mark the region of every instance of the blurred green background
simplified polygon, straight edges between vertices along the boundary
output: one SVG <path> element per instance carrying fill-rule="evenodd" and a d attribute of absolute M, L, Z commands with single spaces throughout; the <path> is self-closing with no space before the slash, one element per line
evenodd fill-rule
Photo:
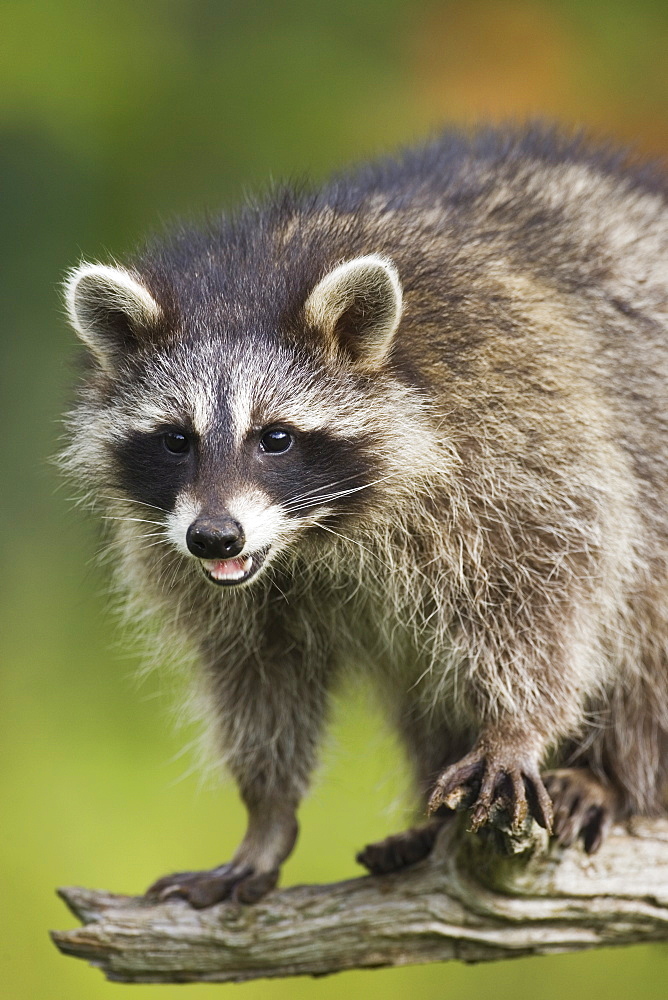
<path fill-rule="evenodd" d="M 97 971 L 56 953 L 46 929 L 73 925 L 53 891 L 57 884 L 82 884 L 135 893 L 167 870 L 211 865 L 227 859 L 241 835 L 244 819 L 234 789 L 202 776 L 192 747 L 196 732 L 175 725 L 182 683 L 159 671 L 137 681 L 138 654 L 120 639 L 105 595 L 106 574 L 92 558 L 98 544 L 97 527 L 76 509 L 51 465 L 72 380 L 73 337 L 63 322 L 59 286 L 64 270 L 80 258 L 121 256 L 147 232 L 175 216 L 228 207 L 271 177 L 315 175 L 422 136 L 439 124 L 542 114 L 632 143 L 650 156 L 668 153 L 668 8 L 664 0 L 498 0 L 361 0 L 270 2 L 259 0 L 5 0 L 0 7 L 0 196 L 3 200 L 0 275 L 3 302 L 1 392 L 4 458 L 1 509 L 2 793 L 0 993 L 11 1000 L 119 997 L 128 987 L 106 983 Z M 668 951 L 658 946 L 474 967 L 443 965 L 228 987 L 142 987 L 142 996 L 204 1000 L 227 988 L 245 997 L 450 997 L 588 998 L 594 993 L 645 1000 L 667 996 Z M 285 871 L 284 883 L 333 880 L 355 874 L 354 850 L 406 823 L 405 777 L 399 755 L 361 694 L 343 700 L 314 793 L 303 808 L 301 842 Z"/>

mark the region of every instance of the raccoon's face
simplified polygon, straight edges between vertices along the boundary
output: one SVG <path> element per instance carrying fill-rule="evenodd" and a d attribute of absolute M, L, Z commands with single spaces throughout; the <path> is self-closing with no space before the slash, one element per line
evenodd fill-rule
<path fill-rule="evenodd" d="M 82 455 L 107 493 L 136 508 L 137 525 L 150 520 L 159 528 L 151 544 L 167 544 L 198 564 L 211 584 L 226 587 L 244 586 L 307 531 L 318 527 L 324 537 L 342 530 L 336 525 L 370 502 L 376 484 L 388 476 L 379 439 L 388 433 L 358 402 L 369 395 L 369 375 L 383 364 L 401 315 L 401 291 L 394 267 L 381 256 L 357 258 L 335 268 L 315 286 L 303 306 L 303 325 L 317 334 L 310 347 L 294 338 L 224 331 L 183 326 L 166 338 L 159 328 L 165 321 L 162 308 L 137 275 L 102 265 L 82 265 L 67 282 L 67 302 L 71 321 L 97 361 L 97 392 L 91 392 L 77 422 Z"/>

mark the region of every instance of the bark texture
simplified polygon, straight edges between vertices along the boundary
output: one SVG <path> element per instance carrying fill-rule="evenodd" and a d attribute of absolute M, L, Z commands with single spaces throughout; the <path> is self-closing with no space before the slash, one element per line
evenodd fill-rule
<path fill-rule="evenodd" d="M 364 877 L 324 886 L 301 886 L 275 891 L 253 907 L 227 902 L 199 912 L 180 900 L 151 905 L 143 899 L 78 888 L 61 889 L 60 895 L 84 926 L 52 935 L 61 952 L 90 961 L 111 980 L 123 982 L 225 982 L 306 974 L 319 975 L 352 969 L 454 960 L 474 962 L 668 939 L 668 821 L 644 819 L 614 828 L 598 854 L 587 856 L 580 846 L 564 849 L 546 843 L 545 832 L 529 825 L 519 837 L 494 827 L 474 836 L 465 832 L 461 818 L 445 826 L 430 858 L 398 874 Z"/>

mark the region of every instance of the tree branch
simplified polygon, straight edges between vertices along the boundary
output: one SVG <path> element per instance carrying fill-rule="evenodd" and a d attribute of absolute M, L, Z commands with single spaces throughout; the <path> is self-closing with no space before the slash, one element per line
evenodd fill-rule
<path fill-rule="evenodd" d="M 587 856 L 580 847 L 546 849 L 544 832 L 535 828 L 516 838 L 492 828 L 486 836 L 466 834 L 460 819 L 445 826 L 430 858 L 396 875 L 369 876 L 326 886 L 302 886 L 276 891 L 252 907 L 227 902 L 199 912 L 178 900 L 152 905 L 142 899 L 77 888 L 62 889 L 60 895 L 85 926 L 52 935 L 61 952 L 82 958 L 101 968 L 109 979 L 122 982 L 224 982 L 305 974 L 318 975 L 357 968 L 390 966 L 458 959 L 471 962 L 668 939 L 668 820 L 634 820 L 628 830 L 616 826 L 597 855 Z"/>

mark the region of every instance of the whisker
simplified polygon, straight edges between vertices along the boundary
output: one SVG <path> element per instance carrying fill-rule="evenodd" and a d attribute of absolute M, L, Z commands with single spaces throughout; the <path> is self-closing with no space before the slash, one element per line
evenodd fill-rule
<path fill-rule="evenodd" d="M 355 478 L 359 478 L 363 473 L 356 473 L 349 476 L 333 481 L 322 486 L 318 486 L 303 493 L 292 496 L 285 494 L 279 499 L 279 503 L 285 500 L 291 500 L 298 501 L 306 497 L 311 495 L 321 489 L 329 489 Z"/>
<path fill-rule="evenodd" d="M 153 504 L 125 497 L 116 497 L 109 495 L 101 495 L 101 498 L 115 501 L 134 504 L 145 507 L 148 507 L 166 514 L 170 514 L 172 512 Z"/>
<path fill-rule="evenodd" d="M 166 526 L 161 522 L 160 522 L 143 518 L 105 515 L 102 519 L 105 520 L 114 520 L 130 522 L 146 523 L 156 525 L 163 528 Z"/>
<path fill-rule="evenodd" d="M 292 511 L 306 508 L 322 502 L 353 494 L 369 488 L 387 480 L 396 474 L 383 477 L 366 484 L 346 490 L 342 490 L 334 493 L 327 494 L 323 494 L 303 503 L 300 502 L 302 498 L 297 498 L 295 503 L 285 505 L 286 510 Z"/>

